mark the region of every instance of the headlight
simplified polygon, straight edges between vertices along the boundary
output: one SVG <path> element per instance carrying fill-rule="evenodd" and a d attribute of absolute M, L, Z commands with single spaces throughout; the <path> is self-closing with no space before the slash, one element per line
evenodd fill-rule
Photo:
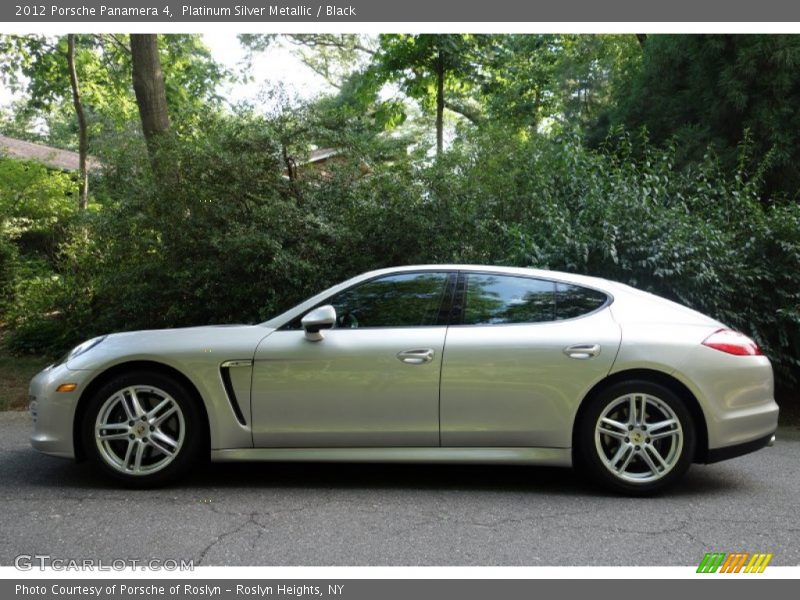
<path fill-rule="evenodd" d="M 104 340 L 107 336 L 103 336 L 95 337 L 80 344 L 74 348 L 61 359 L 57 364 L 63 364 L 83 354 L 93 348 Z"/>

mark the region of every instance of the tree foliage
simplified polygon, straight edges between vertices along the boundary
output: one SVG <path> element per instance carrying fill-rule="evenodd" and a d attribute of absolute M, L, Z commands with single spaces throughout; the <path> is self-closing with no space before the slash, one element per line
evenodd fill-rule
<path fill-rule="evenodd" d="M 650 35 L 647 40 L 641 70 L 634 73 L 628 86 L 618 90 L 617 104 L 610 113 L 611 121 L 624 124 L 631 129 L 646 127 L 652 140 L 659 145 L 675 138 L 681 165 L 700 161 L 709 146 L 713 146 L 726 168 L 734 168 L 738 159 L 738 146 L 749 131 L 755 162 L 769 154 L 765 192 L 784 193 L 796 200 L 800 179 L 796 165 L 800 159 L 800 113 L 796 110 L 800 97 L 800 38 L 793 35 Z"/>
<path fill-rule="evenodd" d="M 138 117 L 131 77 L 131 50 L 127 36 L 112 34 L 75 34 L 75 62 L 92 134 L 90 140 L 102 135 L 109 135 L 111 130 L 121 130 Z M 0 36 L 0 79 L 13 90 L 23 93 L 25 102 L 15 110 L 25 118 L 40 118 L 48 123 L 64 119 L 64 107 L 69 106 L 71 111 L 72 96 L 67 61 L 67 36 L 54 37 L 42 35 L 12 36 Z M 214 60 L 198 35 L 175 34 L 158 37 L 160 55 L 165 75 L 167 101 L 176 121 L 188 129 L 200 119 L 208 106 L 218 100 L 216 87 L 227 75 L 224 69 Z M 48 135 L 37 137 L 35 133 L 24 137 L 47 142 L 58 147 L 77 148 L 77 128 L 73 115 L 68 127 L 48 128 Z"/>

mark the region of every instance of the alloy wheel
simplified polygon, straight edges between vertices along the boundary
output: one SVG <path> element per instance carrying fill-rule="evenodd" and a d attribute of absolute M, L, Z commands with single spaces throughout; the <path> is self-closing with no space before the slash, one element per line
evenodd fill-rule
<path fill-rule="evenodd" d="M 178 456 L 186 435 L 186 424 L 182 409 L 176 400 L 166 392 L 156 387 L 141 385 L 134 385 L 119 390 L 105 400 L 97 414 L 94 430 L 95 443 L 103 461 L 118 472 L 135 476 L 152 474 L 162 470 Z"/>
<path fill-rule="evenodd" d="M 655 396 L 644 393 L 629 393 L 612 400 L 601 413 L 595 425 L 595 445 L 598 456 L 605 467 L 613 475 L 623 481 L 634 483 L 647 483 L 656 481 L 667 475 L 681 459 L 684 441 L 684 432 L 680 420 L 674 411 L 667 403 Z"/>

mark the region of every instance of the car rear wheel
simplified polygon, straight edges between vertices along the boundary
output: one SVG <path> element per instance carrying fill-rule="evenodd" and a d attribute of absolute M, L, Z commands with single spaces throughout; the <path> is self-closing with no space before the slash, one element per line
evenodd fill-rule
<path fill-rule="evenodd" d="M 639 380 L 618 383 L 602 391 L 590 400 L 579 425 L 577 442 L 580 461 L 600 483 L 617 491 L 637 495 L 651 494 L 676 482 L 689 468 L 695 451 L 696 437 L 691 415 L 683 400 L 669 388 L 652 382 Z"/>
<path fill-rule="evenodd" d="M 82 422 L 82 440 L 88 456 L 104 472 L 127 485 L 134 487 L 152 487 L 174 481 L 184 474 L 198 456 L 202 441 L 201 418 L 197 404 L 184 385 L 160 373 L 137 372 L 119 376 L 108 382 L 91 398 Z"/>

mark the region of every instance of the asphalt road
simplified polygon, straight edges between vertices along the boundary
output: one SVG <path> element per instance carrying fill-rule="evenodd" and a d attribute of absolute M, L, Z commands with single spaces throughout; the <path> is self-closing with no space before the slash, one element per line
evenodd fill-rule
<path fill-rule="evenodd" d="M 87 466 L 40 455 L 28 446 L 29 420 L 25 413 L 0 412 L 0 564 L 9 565 L 17 554 L 46 554 L 63 559 L 174 558 L 193 559 L 197 565 L 696 565 L 706 551 L 773 551 L 775 565 L 800 565 L 800 428 L 779 429 L 777 446 L 735 460 L 708 466 L 694 466 L 680 487 L 668 495 L 647 499 L 620 498 L 600 492 L 567 469 L 521 467 L 368 465 L 216 464 L 172 488 L 150 491 L 115 489 Z"/>

